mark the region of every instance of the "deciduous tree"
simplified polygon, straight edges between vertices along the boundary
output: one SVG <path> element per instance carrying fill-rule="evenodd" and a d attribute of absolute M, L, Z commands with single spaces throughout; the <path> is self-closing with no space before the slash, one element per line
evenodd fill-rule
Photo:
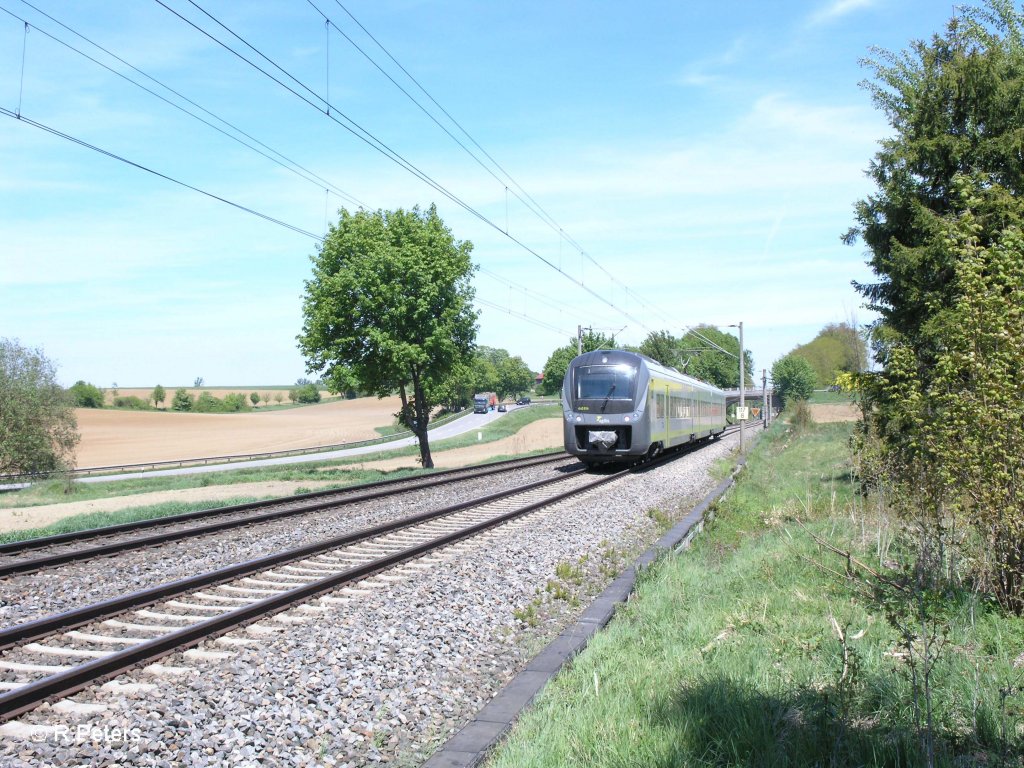
<path fill-rule="evenodd" d="M 566 372 L 570 363 L 578 354 L 580 343 L 578 339 L 572 338 L 568 344 L 553 351 L 546 362 L 543 371 L 543 382 L 541 386 L 541 393 L 549 395 L 556 394 L 561 391 Z M 589 331 L 582 336 L 582 351 L 586 352 L 604 348 L 612 348 L 612 339 L 600 332 Z"/>
<path fill-rule="evenodd" d="M 813 392 L 816 376 L 814 369 L 804 358 L 791 354 L 776 361 L 773 365 L 771 371 L 771 377 L 774 389 L 782 406 L 787 406 L 796 400 L 807 400 Z"/>
<path fill-rule="evenodd" d="M 74 405 L 81 408 L 103 408 L 105 404 L 105 393 L 98 387 L 88 383 L 83 380 L 79 380 L 69 389 Z"/>
<path fill-rule="evenodd" d="M 1024 368 L 1021 314 L 1024 278 L 1024 165 L 1021 161 L 1021 137 L 1024 131 L 1024 16 L 1006 0 L 989 0 L 980 8 L 960 8 L 945 31 L 898 54 L 878 50 L 870 64 L 876 77 L 869 89 L 894 130 L 870 165 L 877 191 L 856 205 L 856 225 L 845 238 L 864 240 L 877 281 L 857 286 L 882 319 L 873 329 L 873 350 L 881 371 L 864 379 L 865 415 L 872 434 L 879 436 L 887 478 L 911 500 L 903 509 L 917 526 L 933 531 L 944 555 L 957 551 L 949 532 L 969 524 L 984 544 L 973 562 L 990 562 L 989 583 L 1004 604 L 1024 612 L 1024 502 L 1019 492 L 1022 473 L 1020 383 Z"/>
<path fill-rule="evenodd" d="M 358 381 L 360 389 L 382 397 L 399 390 L 403 406 L 397 418 L 417 435 L 423 467 L 432 467 L 427 429 L 434 402 L 431 394 L 461 365 L 468 364 L 475 340 L 477 312 L 473 309 L 471 243 L 455 240 L 433 206 L 424 212 L 418 209 L 351 213 L 342 209 L 339 223 L 331 228 L 313 261 L 313 277 L 306 281 L 303 308 L 304 325 L 298 340 L 309 372 L 324 371 L 332 387 L 334 370 L 340 365 Z"/>
<path fill-rule="evenodd" d="M 57 383 L 54 363 L 46 358 L 41 350 L 24 348 L 17 340 L 0 339 L 0 474 L 51 473 L 69 469 L 74 464 L 74 450 L 79 438 L 72 402 L 67 392 Z"/>

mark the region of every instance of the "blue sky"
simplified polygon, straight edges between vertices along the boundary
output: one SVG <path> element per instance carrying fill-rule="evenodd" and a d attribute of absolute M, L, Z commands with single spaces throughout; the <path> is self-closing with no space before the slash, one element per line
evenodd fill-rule
<path fill-rule="evenodd" d="M 306 373 L 294 339 L 301 328 L 301 298 L 317 240 L 340 206 L 394 209 L 435 204 L 456 238 L 473 241 L 481 343 L 506 349 L 536 369 L 582 325 L 619 333 L 619 341 L 638 344 L 649 331 L 741 322 L 758 372 L 831 322 L 872 320 L 849 282 L 871 280 L 862 247 L 841 244 L 855 201 L 872 191 L 864 172 L 888 127 L 859 83 L 870 73 L 857 63 L 874 45 L 896 51 L 943 28 L 953 6 L 931 0 L 812 0 L 788 2 L 464 2 L 317 0 L 110 2 L 0 0 L 0 104 L 0 131 L 0 335 L 45 350 L 65 385 L 81 378 L 101 386 L 187 385 L 200 375 L 208 385 L 288 384 Z M 168 7 L 254 59 L 257 55 L 200 12 L 204 10 L 332 105 L 330 119 L 187 24 Z M 236 135 L 220 118 L 316 176 L 304 179 L 55 41 L 48 33 Z M 347 116 L 473 209 L 469 213 L 338 125 Z M 34 127 L 28 119 L 296 228 L 298 233 Z M 472 158 L 333 27 L 342 30 L 474 153 Z M 346 8 L 473 138 L 466 138 L 356 24 Z M 148 80 L 55 22 L 87 38 L 162 84 Z M 214 115 L 202 113 L 162 87 L 168 86 Z M 545 213 L 539 217 L 522 202 L 526 195 Z"/>

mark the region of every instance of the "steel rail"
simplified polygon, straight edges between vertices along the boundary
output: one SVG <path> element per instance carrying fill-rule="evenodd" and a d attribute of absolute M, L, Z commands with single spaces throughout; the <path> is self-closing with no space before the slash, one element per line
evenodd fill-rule
<path fill-rule="evenodd" d="M 613 474 L 605 476 L 581 488 L 575 488 L 466 527 L 344 571 L 189 626 L 47 677 L 0 695 L 0 723 L 32 709 L 49 699 L 67 696 L 101 680 L 107 679 L 135 666 L 167 655 L 177 650 L 219 635 L 241 625 L 276 613 L 288 607 L 333 590 L 345 584 L 418 557 L 430 551 L 459 541 L 575 495 L 620 478 L 629 470 L 623 469 Z M 552 484 L 551 479 L 533 485 Z M 467 506 L 474 506 L 482 502 L 478 499 Z M 504 492 L 495 496 L 512 495 Z"/>
<path fill-rule="evenodd" d="M 73 610 L 14 625 L 0 630 L 0 651 L 60 630 L 71 629 L 115 614 L 128 609 L 141 607 L 196 589 L 210 586 L 335 548 L 348 545 L 455 513 L 471 507 L 491 502 L 563 481 L 584 473 L 585 469 L 581 468 L 558 477 L 545 479 L 512 489 L 489 494 L 435 510 L 424 512 L 387 523 L 362 529 L 300 547 L 228 566 L 203 574 L 184 578 Z"/>
<path fill-rule="evenodd" d="M 462 472 L 464 479 L 483 477 L 509 470 L 507 464 L 516 463 L 524 467 L 559 461 L 565 454 L 545 454 L 543 458 L 528 461 L 514 460 L 485 465 L 486 470 L 467 473 L 467 468 L 443 470 L 444 478 L 435 473 L 408 488 L 409 478 L 381 481 L 346 488 L 315 492 L 286 498 L 288 502 L 344 496 L 286 509 L 278 509 L 258 514 L 145 536 L 117 541 L 46 556 L 0 564 L 0 577 L 31 572 L 70 563 L 214 533 L 232 528 L 257 524 L 394 495 L 443 485 L 453 482 L 452 474 Z M 204 510 L 162 518 L 157 518 L 38 539 L 32 539 L 0 546 L 0 555 L 4 555 L 137 530 L 178 524 L 252 510 L 271 508 L 283 504 L 282 498 Z"/>

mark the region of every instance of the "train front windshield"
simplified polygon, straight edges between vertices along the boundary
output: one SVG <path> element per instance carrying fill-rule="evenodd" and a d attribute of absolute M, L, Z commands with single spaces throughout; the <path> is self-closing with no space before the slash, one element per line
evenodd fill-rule
<path fill-rule="evenodd" d="M 591 365 L 577 367 L 575 378 L 575 395 L 577 400 L 633 400 L 638 369 L 628 365 Z"/>

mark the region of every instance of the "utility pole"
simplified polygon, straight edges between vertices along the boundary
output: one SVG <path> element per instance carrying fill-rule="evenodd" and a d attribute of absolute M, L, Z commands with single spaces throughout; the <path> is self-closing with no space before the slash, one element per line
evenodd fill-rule
<path fill-rule="evenodd" d="M 583 355 L 583 331 L 586 330 L 589 332 L 593 332 L 593 328 L 591 327 L 584 328 L 582 325 L 578 325 L 577 337 L 578 341 L 578 355 Z"/>
<path fill-rule="evenodd" d="M 745 381 L 744 358 L 743 325 L 742 321 L 738 324 L 739 330 L 739 345 L 740 349 L 739 360 L 740 386 L 740 396 L 739 407 L 745 416 Z M 740 420 L 740 454 L 742 455 L 745 451 L 745 418 Z"/>
<path fill-rule="evenodd" d="M 762 402 L 763 416 L 762 416 L 764 428 L 767 429 L 769 412 L 767 402 L 767 391 L 766 384 L 767 378 L 766 373 L 766 369 L 762 369 Z"/>

